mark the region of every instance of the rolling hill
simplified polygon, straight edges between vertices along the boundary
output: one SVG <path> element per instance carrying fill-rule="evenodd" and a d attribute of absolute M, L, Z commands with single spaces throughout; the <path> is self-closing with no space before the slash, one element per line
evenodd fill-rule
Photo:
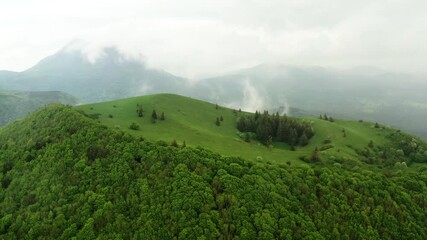
<path fill-rule="evenodd" d="M 74 97 L 66 93 L 57 91 L 39 91 L 41 92 L 31 91 L 25 92 L 0 90 L 0 126 L 4 125 L 17 119 L 22 117 L 44 105 L 52 103 L 59 103 L 73 105 L 77 104 L 78 100 Z"/>
<path fill-rule="evenodd" d="M 224 73 L 214 77 L 191 81 L 183 77 L 176 76 L 163 70 L 151 68 L 142 61 L 126 57 L 113 47 L 103 49 L 98 59 L 90 62 L 82 50 L 66 47 L 57 53 L 43 59 L 36 65 L 22 72 L 0 71 L 0 88 L 22 91 L 63 91 L 75 96 L 84 103 L 99 102 L 157 93 L 174 93 L 208 101 L 231 107 L 240 107 L 245 110 L 254 110 L 258 108 L 281 109 L 290 115 L 301 116 L 311 116 L 325 113 L 341 118 L 357 120 L 361 119 L 382 122 L 427 139 L 425 124 L 427 120 L 427 99 L 424 91 L 427 87 L 425 77 L 386 71 L 369 67 L 357 67 L 346 70 L 341 70 L 330 68 L 303 66 L 293 66 L 278 64 L 263 64 L 229 73 Z"/>
<path fill-rule="evenodd" d="M 367 148 L 371 141 L 377 146 L 386 146 L 392 144 L 389 135 L 398 134 L 397 130 L 383 126 L 375 129 L 375 123 L 358 121 L 338 120 L 332 122 L 317 118 L 300 118 L 300 121 L 309 122 L 316 133 L 307 146 L 297 147 L 296 151 L 289 151 L 290 147 L 283 143 L 274 143 L 272 147 L 268 148 L 254 140 L 249 143 L 244 141 L 236 127 L 238 117 L 249 114 L 220 106 L 217 109 L 215 104 L 173 94 L 157 94 L 93 104 L 77 106 L 76 109 L 83 111 L 84 113 L 97 119 L 101 124 L 124 131 L 132 135 L 154 141 L 162 140 L 169 143 L 175 140 L 181 145 L 185 140 L 186 145 L 195 147 L 200 146 L 225 155 L 238 156 L 254 161 L 283 163 L 290 161 L 295 164 L 300 164 L 303 157 L 309 157 L 316 147 L 320 149 L 321 159 L 351 159 L 356 160 L 360 159 L 359 152 Z M 153 124 L 151 116 L 154 109 L 159 117 L 162 112 L 166 115 L 164 121 L 158 120 Z M 137 106 L 142 106 L 144 112 L 144 117 L 138 117 Z M 215 124 L 216 118 L 222 116 L 224 120 L 219 127 Z M 128 127 L 135 122 L 141 129 L 133 130 Z"/>
<path fill-rule="evenodd" d="M 56 105 L 45 106 L 31 114 L 0 129 L 0 238 L 9 239 L 243 239 L 425 239 L 427 235 L 425 221 L 427 214 L 427 169 L 424 163 L 409 162 L 427 149 L 425 143 L 393 129 L 372 127 L 370 123 L 310 119 L 316 132 L 306 149 L 299 149 L 297 154 L 302 154 L 328 137 L 335 146 L 333 152 L 344 155 L 331 159 L 322 154 L 321 161 L 296 164 L 283 164 L 288 160 L 295 162 L 296 154 L 277 145 L 263 161 L 221 155 L 200 147 L 175 147 L 161 141 L 154 142 L 149 139 L 184 139 L 192 146 L 202 145 L 212 149 L 234 143 L 235 149 L 226 148 L 230 155 L 246 152 L 270 151 L 266 147 L 245 143 L 236 139 L 231 120 L 235 117 L 231 110 L 201 101 L 174 95 L 153 95 L 79 107 Z M 166 113 L 165 120 L 154 124 L 145 118 L 136 118 L 136 104 L 141 104 L 149 117 L 152 109 Z M 356 152 L 344 148 L 344 144 L 363 147 L 370 140 L 375 140 L 375 145 L 350 159 Z M 394 164 L 365 163 L 366 158 L 384 156 L 386 161 Z M 129 131 L 126 126 L 132 121 L 140 124 L 140 131 Z M 377 153 L 378 147 L 387 143 L 400 145 L 387 146 L 388 152 Z M 214 120 L 221 113 L 224 118 L 223 126 L 216 126 Z M 342 128 L 346 129 L 347 136 L 343 141 Z M 280 151 L 280 158 L 275 159 L 274 151 Z M 108 118 L 103 114 L 112 114 L 114 118 Z"/>

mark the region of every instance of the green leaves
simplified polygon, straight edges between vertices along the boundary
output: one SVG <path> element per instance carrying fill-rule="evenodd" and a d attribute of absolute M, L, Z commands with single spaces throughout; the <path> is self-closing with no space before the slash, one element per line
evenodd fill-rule
<path fill-rule="evenodd" d="M 386 176 L 381 172 L 362 167 L 349 170 L 345 168 L 324 165 L 312 166 L 307 165 L 295 166 L 253 163 L 239 158 L 222 156 L 201 148 L 176 148 L 163 143 L 140 141 L 128 135 L 105 128 L 71 109 L 63 106 L 50 106 L 0 131 L 0 175 L 3 187 L 0 192 L 0 238 L 9 239 L 41 238 L 54 239 L 172 239 L 176 238 L 201 239 L 331 239 L 340 236 L 357 239 L 389 238 L 394 239 L 427 238 L 426 216 L 427 170 L 416 172 L 397 170 Z M 426 149 L 419 141 L 415 147 L 411 138 L 402 145 L 423 155 Z M 36 145 L 37 141 L 43 142 L 42 147 Z M 74 126 L 71 132 L 69 126 Z"/>

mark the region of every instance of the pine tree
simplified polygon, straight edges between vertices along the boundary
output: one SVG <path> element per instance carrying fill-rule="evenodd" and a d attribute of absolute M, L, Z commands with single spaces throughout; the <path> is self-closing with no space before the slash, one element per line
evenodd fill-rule
<path fill-rule="evenodd" d="M 298 140 L 298 137 L 297 132 L 295 128 L 292 128 L 291 127 L 289 136 L 288 140 L 288 144 L 292 145 L 290 146 L 295 146 Z"/>
<path fill-rule="evenodd" d="M 260 116 L 260 114 L 257 110 L 255 113 L 254 120 L 257 121 Z"/>
<path fill-rule="evenodd" d="M 153 110 L 152 115 L 152 119 L 157 120 L 158 116 L 157 118 L 157 114 L 155 110 Z"/>
<path fill-rule="evenodd" d="M 311 156 L 311 160 L 314 162 L 319 162 L 320 160 L 319 154 L 318 151 L 319 153 L 317 146 L 316 147 L 313 151 Z"/>
<path fill-rule="evenodd" d="M 178 144 L 175 139 L 171 142 L 171 146 L 175 147 L 179 147 Z"/>
<path fill-rule="evenodd" d="M 265 145 L 268 147 L 272 146 L 273 142 L 271 135 L 269 137 L 268 135 Z"/>
<path fill-rule="evenodd" d="M 216 125 L 219 126 L 220 126 L 220 121 L 218 117 L 216 119 Z"/>
<path fill-rule="evenodd" d="M 143 117 L 144 111 L 142 107 L 142 105 L 138 104 L 137 105 L 137 111 L 138 117 Z"/>
<path fill-rule="evenodd" d="M 302 146 L 304 146 L 308 145 L 309 141 L 305 132 L 305 130 L 300 138 L 299 144 Z"/>

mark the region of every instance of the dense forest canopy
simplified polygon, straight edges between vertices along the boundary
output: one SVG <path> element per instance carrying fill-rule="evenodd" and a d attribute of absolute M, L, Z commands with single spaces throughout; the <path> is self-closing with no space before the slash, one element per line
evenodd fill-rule
<path fill-rule="evenodd" d="M 100 125 L 71 108 L 60 105 L 50 105 L 0 130 L 0 174 L 1 180 L 0 203 L 0 239 L 96 239 L 233 239 L 427 239 L 427 167 L 421 166 L 417 171 L 407 168 L 392 168 L 381 171 L 376 168 L 363 167 L 367 164 L 323 164 L 295 166 L 254 163 L 239 158 L 222 156 L 201 148 L 173 147 L 163 142 L 148 142 Z"/>

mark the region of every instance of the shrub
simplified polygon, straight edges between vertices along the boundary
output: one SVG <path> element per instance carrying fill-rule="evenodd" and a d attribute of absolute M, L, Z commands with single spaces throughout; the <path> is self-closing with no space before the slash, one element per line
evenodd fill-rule
<path fill-rule="evenodd" d="M 139 130 L 140 128 L 140 126 L 134 122 L 133 121 L 129 127 L 130 129 L 135 130 Z"/>
<path fill-rule="evenodd" d="M 330 144 L 322 146 L 321 146 L 319 150 L 322 151 L 323 151 L 333 148 L 334 146 Z"/>
<path fill-rule="evenodd" d="M 170 146 L 171 145 L 173 147 L 179 147 L 178 144 L 175 139 L 171 142 Z"/>

